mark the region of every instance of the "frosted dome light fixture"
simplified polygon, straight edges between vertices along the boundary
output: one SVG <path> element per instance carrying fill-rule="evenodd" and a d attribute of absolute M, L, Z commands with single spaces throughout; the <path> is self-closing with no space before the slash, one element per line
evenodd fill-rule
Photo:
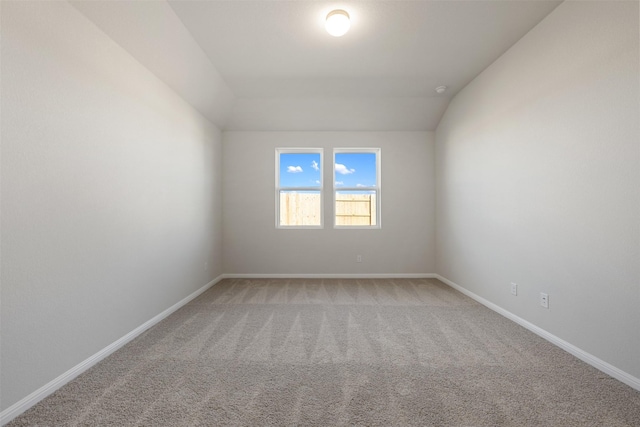
<path fill-rule="evenodd" d="M 327 14 L 325 28 L 329 34 L 335 37 L 339 37 L 345 34 L 349 30 L 350 26 L 350 18 L 348 13 L 343 10 L 338 9 L 332 11 Z"/>

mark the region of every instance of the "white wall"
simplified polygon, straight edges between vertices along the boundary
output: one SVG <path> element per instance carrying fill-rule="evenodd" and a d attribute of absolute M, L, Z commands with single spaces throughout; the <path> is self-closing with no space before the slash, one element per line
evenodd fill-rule
<path fill-rule="evenodd" d="M 436 131 L 437 197 L 437 273 L 639 379 L 640 375 L 640 224 L 639 39 L 638 2 L 565 2 L 454 98 Z M 550 310 L 544 310 L 538 303 L 539 292 L 550 293 Z M 509 282 L 517 282 L 520 294 L 515 298 L 509 294 Z"/>
<path fill-rule="evenodd" d="M 224 272 L 232 274 L 410 274 L 433 273 L 435 260 L 433 132 L 223 132 L 224 181 L 223 188 L 224 214 L 223 222 Z M 275 147 L 318 147 L 324 149 L 325 205 L 325 225 L 323 229 L 305 230 L 275 229 Z M 339 147 L 381 147 L 381 169 L 382 229 L 334 229 L 332 216 L 332 149 Z M 357 254 L 363 255 L 363 263 L 355 263 Z"/>
<path fill-rule="evenodd" d="M 2 136 L 1 393 L 1 406 L 3 410 L 203 286 L 221 273 L 221 136 L 218 130 L 66 2 L 2 2 L 2 79 L 1 86 Z"/>

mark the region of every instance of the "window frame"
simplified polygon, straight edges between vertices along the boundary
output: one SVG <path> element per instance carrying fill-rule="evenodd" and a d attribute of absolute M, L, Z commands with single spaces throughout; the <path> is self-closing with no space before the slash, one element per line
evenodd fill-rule
<path fill-rule="evenodd" d="M 381 211 L 381 148 L 344 148 L 333 148 L 332 178 L 333 184 L 333 206 L 332 210 L 333 214 L 333 229 L 381 229 L 382 218 Z M 372 153 L 376 155 L 376 186 L 363 188 L 361 187 L 336 187 L 336 174 L 335 170 L 336 158 L 336 154 L 342 153 Z M 352 191 L 360 192 L 367 191 L 375 191 L 376 197 L 376 225 L 338 225 L 336 219 L 337 215 L 336 202 L 337 191 Z"/>
<path fill-rule="evenodd" d="M 276 229 L 324 229 L 324 163 L 323 148 L 289 147 L 279 147 L 275 149 L 275 221 Z M 320 193 L 320 225 L 280 225 L 280 191 L 311 191 Z M 280 154 L 320 154 L 320 185 L 315 187 L 280 187 Z"/>

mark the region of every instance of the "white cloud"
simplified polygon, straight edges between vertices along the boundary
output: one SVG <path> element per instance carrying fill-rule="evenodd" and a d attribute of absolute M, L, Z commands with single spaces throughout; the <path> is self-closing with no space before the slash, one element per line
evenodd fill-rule
<path fill-rule="evenodd" d="M 350 169 L 345 166 L 346 165 L 336 163 L 335 166 L 335 170 L 336 172 L 344 175 L 349 174 L 351 174 L 355 172 L 355 169 Z"/>
<path fill-rule="evenodd" d="M 320 184 L 320 181 L 318 180 L 315 181 L 316 184 Z"/>
<path fill-rule="evenodd" d="M 364 188 L 362 187 L 366 187 L 368 186 L 359 183 L 355 185 L 357 186 L 355 187 Z"/>
<path fill-rule="evenodd" d="M 314 162 L 313 160 L 311 166 L 314 170 L 319 171 L 319 167 L 318 163 L 314 160 Z"/>
<path fill-rule="evenodd" d="M 287 168 L 287 172 L 290 173 L 299 173 L 303 172 L 303 169 L 299 166 L 288 166 Z"/>
<path fill-rule="evenodd" d="M 343 186 L 344 184 L 344 182 L 342 181 L 336 181 L 335 184 L 337 186 Z"/>

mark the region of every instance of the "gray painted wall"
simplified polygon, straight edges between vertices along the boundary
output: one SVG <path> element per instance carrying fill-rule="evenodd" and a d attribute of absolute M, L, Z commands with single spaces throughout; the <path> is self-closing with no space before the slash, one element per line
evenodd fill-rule
<path fill-rule="evenodd" d="M 8 407 L 211 281 L 221 273 L 221 136 L 218 130 L 66 2 L 2 2 L 2 129 L 2 167 L 1 360 L 1 409 Z"/>
<path fill-rule="evenodd" d="M 234 274 L 353 274 L 434 273 L 435 251 L 433 132 L 223 132 L 224 182 L 223 186 L 224 214 L 223 222 L 224 272 Z M 324 203 L 325 226 L 320 230 L 284 230 L 275 228 L 275 147 L 315 147 L 324 149 Z M 381 167 L 382 229 L 333 229 L 332 184 L 332 148 L 349 148 L 358 147 L 381 148 Z M 356 263 L 357 254 L 363 255 L 363 263 Z"/>
<path fill-rule="evenodd" d="M 426 132 L 231 132 L 221 133 L 72 7 L 62 2 L 2 2 L 2 98 L 1 348 L 0 409 L 4 409 L 118 339 L 224 272 L 252 274 L 414 274 L 435 272 L 639 378 L 640 260 L 638 29 L 638 2 L 565 2 L 455 98 L 435 134 Z M 290 146 L 325 147 L 325 184 L 330 191 L 331 147 L 382 147 L 382 230 L 334 230 L 331 225 L 331 192 L 325 192 L 325 230 L 276 230 L 274 223 L 274 148 Z M 552 295 L 549 311 L 537 305 L 540 290 Z M 518 298 L 508 294 L 512 280 L 520 285 Z M 396 209 L 409 200 L 418 208 L 411 210 Z M 355 254 L 363 254 L 363 264 L 355 263 Z"/>
<path fill-rule="evenodd" d="M 436 131 L 437 197 L 437 272 L 463 287 L 634 376 L 640 378 L 640 220 L 639 43 L 638 2 L 565 2 L 455 97 Z M 550 309 L 544 309 L 537 303 L 540 291 L 550 294 Z M 510 296 L 510 281 L 519 284 L 519 296 Z"/>

